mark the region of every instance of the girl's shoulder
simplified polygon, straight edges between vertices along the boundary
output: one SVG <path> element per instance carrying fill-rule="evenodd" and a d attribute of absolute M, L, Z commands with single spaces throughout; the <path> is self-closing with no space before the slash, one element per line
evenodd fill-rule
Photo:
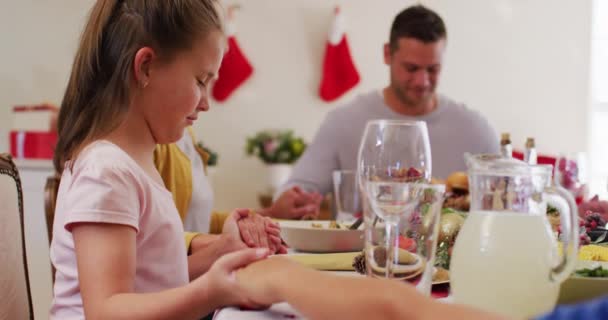
<path fill-rule="evenodd" d="M 88 170 L 117 169 L 131 170 L 136 165 L 129 155 L 118 146 L 106 140 L 98 140 L 91 143 L 81 151 L 71 167 L 73 172 L 77 172 L 84 169 Z"/>
<path fill-rule="evenodd" d="M 62 179 L 69 177 L 72 181 L 83 178 L 107 182 L 117 184 L 136 184 L 141 185 L 147 181 L 144 176 L 143 171 L 131 157 L 118 146 L 108 141 L 102 140 L 92 142 L 81 151 L 73 162 L 69 161 L 66 164 Z"/>
<path fill-rule="evenodd" d="M 75 179 L 85 176 L 97 180 L 107 180 L 107 182 L 112 182 L 118 185 L 136 185 L 139 192 L 150 191 L 158 188 L 162 193 L 168 192 L 163 184 L 156 181 L 145 172 L 130 155 L 118 146 L 106 140 L 98 140 L 85 147 L 80 153 L 71 167 L 72 169 L 69 174 Z"/>

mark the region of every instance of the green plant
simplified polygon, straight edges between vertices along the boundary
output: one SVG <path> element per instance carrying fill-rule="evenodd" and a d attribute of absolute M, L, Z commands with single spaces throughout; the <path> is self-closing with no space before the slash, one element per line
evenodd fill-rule
<path fill-rule="evenodd" d="M 207 160 L 207 165 L 210 166 L 216 166 L 218 161 L 218 156 L 217 152 L 213 151 L 213 150 L 206 146 L 201 142 L 199 141 L 197 144 L 197 146 L 206 152 L 209 156 Z"/>
<path fill-rule="evenodd" d="M 295 137 L 292 130 L 281 130 L 277 131 L 271 130 L 264 130 L 251 137 L 247 137 L 246 148 L 246 153 L 250 156 L 256 156 L 262 160 L 265 164 L 280 164 L 278 163 L 290 164 L 294 163 L 302 154 L 306 148 L 306 144 L 301 137 Z"/>

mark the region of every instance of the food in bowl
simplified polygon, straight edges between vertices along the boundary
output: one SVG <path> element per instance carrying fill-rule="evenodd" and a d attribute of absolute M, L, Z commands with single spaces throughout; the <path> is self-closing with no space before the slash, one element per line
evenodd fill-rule
<path fill-rule="evenodd" d="M 446 197 L 443 206 L 445 208 L 451 208 L 457 210 L 464 211 L 468 211 L 470 207 L 470 201 L 469 186 L 468 177 L 465 172 L 455 172 L 449 176 L 446 181 Z"/>
<path fill-rule="evenodd" d="M 576 303 L 590 300 L 605 295 L 608 290 L 608 263 L 606 262 L 590 261 L 578 260 L 576 270 L 574 274 L 561 284 L 558 303 L 563 304 Z"/>
<path fill-rule="evenodd" d="M 446 189 L 448 192 L 457 191 L 464 191 L 468 192 L 469 188 L 468 175 L 464 172 L 453 172 L 446 180 Z"/>
<path fill-rule="evenodd" d="M 326 228 L 323 223 L 320 223 L 312 222 L 311 225 L 312 228 L 321 229 L 325 228 L 330 229 L 347 229 L 349 228 L 345 226 L 340 224 L 336 221 L 335 220 L 331 220 L 327 226 Z"/>
<path fill-rule="evenodd" d="M 455 240 L 465 220 L 467 213 L 449 208 L 443 208 L 440 220 L 438 244 L 436 255 L 435 266 L 449 270 L 451 258 L 452 248 L 455 242 Z"/>
<path fill-rule="evenodd" d="M 587 268 L 576 270 L 575 273 L 576 275 L 584 277 L 608 277 L 608 269 L 604 269 L 601 265 L 594 268 Z"/>

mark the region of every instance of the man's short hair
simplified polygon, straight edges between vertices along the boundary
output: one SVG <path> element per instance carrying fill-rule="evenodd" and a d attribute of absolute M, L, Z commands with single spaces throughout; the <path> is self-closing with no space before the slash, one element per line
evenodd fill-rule
<path fill-rule="evenodd" d="M 425 43 L 431 43 L 447 38 L 447 33 L 445 25 L 441 17 L 435 12 L 421 5 L 415 5 L 407 8 L 400 12 L 395 18 L 391 27 L 389 44 L 392 52 L 398 49 L 398 40 L 401 38 L 413 38 Z"/>

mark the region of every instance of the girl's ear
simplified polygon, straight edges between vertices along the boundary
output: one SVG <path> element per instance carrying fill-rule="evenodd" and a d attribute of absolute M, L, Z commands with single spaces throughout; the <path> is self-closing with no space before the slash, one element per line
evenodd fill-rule
<path fill-rule="evenodd" d="M 144 88 L 148 85 L 150 76 L 150 68 L 153 61 L 157 56 L 152 48 L 148 47 L 142 47 L 136 52 L 133 65 L 134 73 L 134 78 L 139 88 Z"/>

